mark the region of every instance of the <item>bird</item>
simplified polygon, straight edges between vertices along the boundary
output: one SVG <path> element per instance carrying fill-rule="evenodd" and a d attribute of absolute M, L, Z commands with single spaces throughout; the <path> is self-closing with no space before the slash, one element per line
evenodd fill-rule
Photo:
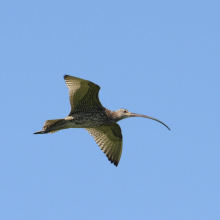
<path fill-rule="evenodd" d="M 155 118 L 149 116 L 133 113 L 132 113 L 126 109 L 120 109 L 116 111 L 112 111 L 104 107 L 101 103 L 99 99 L 99 94 L 100 86 L 90 81 L 68 75 L 64 75 L 64 79 L 69 91 L 69 98 L 71 109 L 69 114 L 66 118 L 60 119 L 46 120 L 42 129 L 34 134 L 40 134 L 53 133 L 63 129 L 74 128 L 83 128 L 87 130 L 89 134 L 93 137 L 95 141 L 107 157 L 109 161 L 117 167 L 119 163 L 121 157 L 122 151 L 122 134 L 120 126 L 117 122 L 123 119 L 131 117 L 142 117 L 154 120 L 162 124 L 170 130 L 170 129 L 166 124 L 159 120 Z"/>

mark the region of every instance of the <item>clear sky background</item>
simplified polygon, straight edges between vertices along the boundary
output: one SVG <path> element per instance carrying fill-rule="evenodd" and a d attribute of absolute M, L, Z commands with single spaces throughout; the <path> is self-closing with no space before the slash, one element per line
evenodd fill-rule
<path fill-rule="evenodd" d="M 146 219 L 153 220 L 220 219 L 220 77 L 220 1 L 143 1 L 65 1 L 9 1 L 0 2 L 0 25 L 1 29 L 0 42 L 0 110 L 1 114 L 0 151 L 0 219 L 30 219 L 34 220 L 63 219 Z M 46 135 L 32 135 L 41 129 L 45 120 L 67 117 L 70 110 L 67 88 L 63 78 L 65 74 L 71 75 L 92 81 L 100 86 L 100 99 L 103 105 L 111 110 L 125 108 L 132 112 L 143 114 L 158 118 L 170 127 L 171 131 L 155 121 L 142 118 L 133 118 L 119 121 L 123 135 L 123 152 L 118 168 L 111 164 L 85 129 L 69 129 Z"/>

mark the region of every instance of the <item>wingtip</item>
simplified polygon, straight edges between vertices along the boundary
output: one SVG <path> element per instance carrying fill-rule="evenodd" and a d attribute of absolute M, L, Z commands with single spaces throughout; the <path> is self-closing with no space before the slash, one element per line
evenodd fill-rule
<path fill-rule="evenodd" d="M 70 75 L 66 75 L 66 74 L 62 77 L 65 79 Z"/>
<path fill-rule="evenodd" d="M 113 164 L 115 164 L 113 165 L 117 167 L 119 163 L 119 161 L 115 161 L 110 159 L 107 157 L 109 161 Z"/>
<path fill-rule="evenodd" d="M 119 163 L 119 161 L 117 161 L 108 154 L 107 155 L 105 151 L 103 151 L 105 154 L 107 158 L 110 162 L 112 164 L 117 167 Z"/>

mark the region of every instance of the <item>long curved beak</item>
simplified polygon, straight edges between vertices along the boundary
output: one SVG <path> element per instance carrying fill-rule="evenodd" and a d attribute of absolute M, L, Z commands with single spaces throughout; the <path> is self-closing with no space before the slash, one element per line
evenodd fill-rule
<path fill-rule="evenodd" d="M 170 130 L 170 129 L 166 124 L 159 120 L 155 118 L 148 116 L 134 113 L 132 113 L 131 112 L 130 117 L 142 117 L 151 119 L 156 121 L 162 124 Z"/>

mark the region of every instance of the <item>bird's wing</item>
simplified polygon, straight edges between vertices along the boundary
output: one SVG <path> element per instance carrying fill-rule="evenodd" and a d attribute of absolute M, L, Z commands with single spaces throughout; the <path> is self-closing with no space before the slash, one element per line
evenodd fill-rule
<path fill-rule="evenodd" d="M 74 113 L 83 112 L 96 111 L 104 108 L 100 102 L 98 95 L 100 88 L 99 86 L 89 81 L 85 80 L 75 77 L 67 75 L 65 75 L 64 78 L 67 86 L 69 90 L 69 97 L 71 108 L 70 115 Z"/>
<path fill-rule="evenodd" d="M 122 137 L 121 130 L 120 126 L 116 123 L 113 124 L 108 126 L 101 126 L 93 128 L 86 128 L 86 129 L 92 137 L 93 136 L 96 142 L 112 164 L 113 162 L 115 166 L 117 166 L 120 160 L 121 155 L 122 151 Z"/>

